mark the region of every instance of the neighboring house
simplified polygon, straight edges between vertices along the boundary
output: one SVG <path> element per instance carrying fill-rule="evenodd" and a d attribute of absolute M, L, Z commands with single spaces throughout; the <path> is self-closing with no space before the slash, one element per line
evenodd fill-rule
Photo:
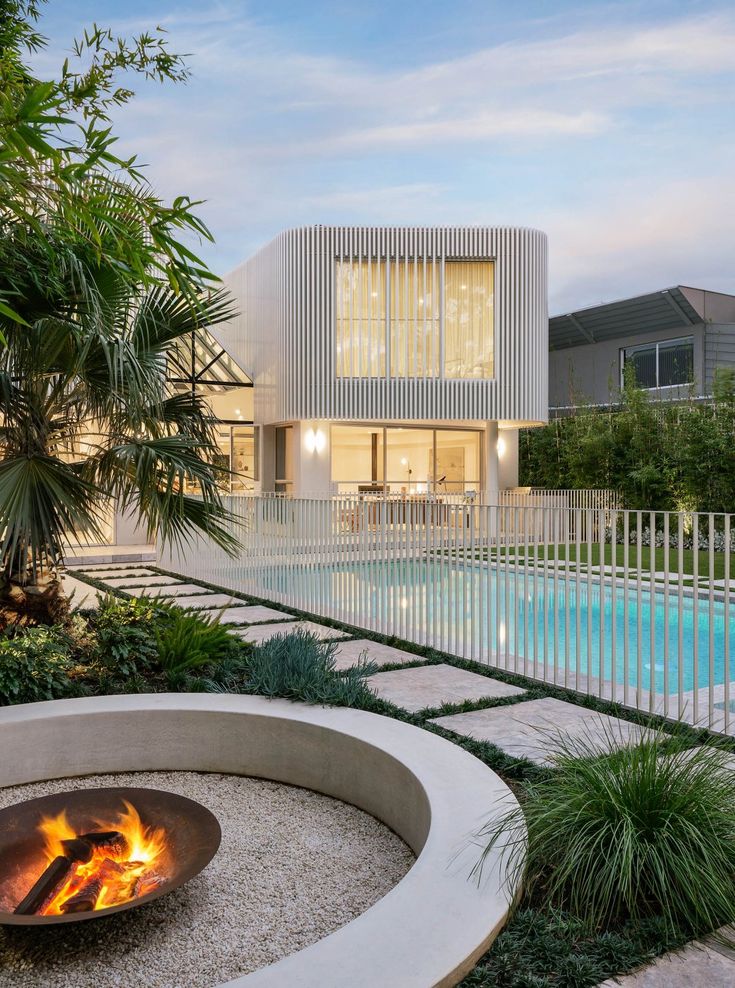
<path fill-rule="evenodd" d="M 224 347 L 251 376 L 254 386 L 254 414 L 259 452 L 259 490 L 292 494 L 381 493 L 398 496 L 453 495 L 510 488 L 517 484 L 517 429 L 547 421 L 548 393 L 547 243 L 545 234 L 531 229 L 475 227 L 445 228 L 359 228 L 315 226 L 285 231 L 223 280 L 237 297 L 240 316 L 214 331 Z"/>
<path fill-rule="evenodd" d="M 605 404 L 611 402 L 621 385 L 624 368 L 627 362 L 633 366 L 637 382 L 659 400 L 675 400 L 690 396 L 710 396 L 716 367 L 735 368 L 735 296 L 683 286 L 676 286 L 661 291 L 578 310 L 551 318 L 549 322 L 549 402 L 552 412 L 582 403 Z"/>

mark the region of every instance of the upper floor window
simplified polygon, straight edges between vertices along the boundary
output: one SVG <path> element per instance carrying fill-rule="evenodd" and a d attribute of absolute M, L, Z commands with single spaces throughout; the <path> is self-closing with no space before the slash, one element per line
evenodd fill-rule
<path fill-rule="evenodd" d="M 693 355 L 693 336 L 621 349 L 621 387 L 623 383 L 625 366 L 632 366 L 636 383 L 639 387 L 650 389 L 693 384 L 694 377 Z"/>
<path fill-rule="evenodd" d="M 447 378 L 492 378 L 494 369 L 493 261 L 487 260 L 442 260 L 429 259 L 338 260 L 336 267 L 336 373 L 342 377 Z"/>

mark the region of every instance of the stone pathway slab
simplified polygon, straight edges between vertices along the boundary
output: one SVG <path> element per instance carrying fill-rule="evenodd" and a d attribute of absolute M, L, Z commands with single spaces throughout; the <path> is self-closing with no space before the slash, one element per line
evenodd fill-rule
<path fill-rule="evenodd" d="M 136 585 L 121 587 L 122 592 L 135 596 L 145 596 L 158 597 L 165 600 L 172 600 L 180 596 L 195 596 L 202 597 L 212 595 L 210 591 L 196 584 L 168 584 L 161 586 Z"/>
<path fill-rule="evenodd" d="M 335 629 L 308 621 L 292 621 L 278 624 L 269 624 L 255 625 L 245 628 L 233 628 L 233 632 L 246 641 L 255 644 L 259 644 L 277 635 L 289 634 L 299 630 L 309 631 L 321 640 L 334 640 L 346 637 L 345 633 Z"/>
<path fill-rule="evenodd" d="M 231 607 L 224 609 L 219 608 L 216 612 L 221 615 L 220 619 L 223 624 L 253 624 L 271 621 L 293 622 L 293 615 L 261 605 L 244 605 Z"/>
<path fill-rule="evenodd" d="M 335 653 L 337 671 L 353 667 L 363 656 L 378 665 L 405 663 L 421 660 L 421 656 L 370 640 L 356 640 L 345 642 L 338 647 Z"/>
<path fill-rule="evenodd" d="M 96 579 L 105 581 L 109 579 L 122 578 L 132 578 L 130 579 L 146 578 L 157 575 L 149 569 L 129 569 L 117 568 L 113 569 L 101 568 L 98 570 L 91 568 L 86 568 L 80 571 L 86 576 Z"/>
<path fill-rule="evenodd" d="M 634 973 L 605 981 L 597 988 L 733 988 L 735 984 L 735 959 L 700 943 L 693 942 L 681 950 L 664 955 L 645 967 Z"/>
<path fill-rule="evenodd" d="M 554 698 L 541 698 L 512 705 L 436 718 L 433 722 L 455 733 L 495 744 L 512 757 L 523 757 L 542 765 L 553 765 L 553 741 L 560 736 L 587 741 L 590 749 L 600 752 L 609 750 L 613 747 L 635 742 L 643 736 L 644 729 L 629 722 Z"/>
<path fill-rule="evenodd" d="M 445 703 L 454 703 L 521 694 L 525 691 L 517 687 L 446 664 L 438 664 L 378 673 L 370 677 L 369 683 L 380 697 L 412 713 L 430 707 L 438 707 Z"/>
<path fill-rule="evenodd" d="M 188 589 L 182 594 L 172 594 L 166 593 L 158 595 L 168 599 L 173 603 L 182 608 L 205 609 L 210 610 L 223 608 L 239 602 L 239 598 L 232 597 L 226 594 L 209 592 L 201 588 L 201 592 L 196 592 Z"/>
<path fill-rule="evenodd" d="M 128 576 L 109 578 L 104 580 L 109 586 L 123 588 L 129 584 L 141 587 L 146 586 L 158 585 L 165 586 L 172 586 L 180 584 L 182 581 L 174 578 L 157 574 L 153 574 L 149 576 L 137 578 L 132 578 Z"/>

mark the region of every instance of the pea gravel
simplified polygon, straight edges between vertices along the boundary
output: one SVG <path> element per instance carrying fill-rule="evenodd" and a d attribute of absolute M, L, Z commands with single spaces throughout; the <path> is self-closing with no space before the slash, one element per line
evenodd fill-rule
<path fill-rule="evenodd" d="M 146 906 L 107 918 L 54 928 L 0 927 L 0 987 L 18 988 L 208 988 L 267 965 L 326 936 L 366 910 L 398 883 L 414 862 L 413 854 L 400 838 L 374 818 L 352 806 L 308 790 L 245 777 L 184 772 L 155 772 L 111 775 L 52 781 L 0 790 L 0 806 L 60 791 L 103 785 L 151 787 L 187 795 L 208 807 L 218 818 L 223 832 L 221 848 L 205 871 L 180 888 Z"/>

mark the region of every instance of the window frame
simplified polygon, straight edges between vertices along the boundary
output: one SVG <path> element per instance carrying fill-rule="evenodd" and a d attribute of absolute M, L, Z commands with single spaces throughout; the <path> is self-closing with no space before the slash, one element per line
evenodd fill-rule
<path fill-rule="evenodd" d="M 335 378 L 339 380 L 386 380 L 401 381 L 422 380 L 445 381 L 479 381 L 490 382 L 497 379 L 497 306 L 496 302 L 497 256 L 463 256 L 403 257 L 393 254 L 370 257 L 335 256 L 333 269 L 334 297 L 333 302 L 332 355 Z M 454 377 L 446 374 L 446 264 L 479 262 L 490 265 L 490 295 L 492 299 L 491 337 L 492 369 L 488 377 Z M 411 375 L 394 373 L 395 342 L 392 335 L 394 324 L 401 323 L 394 311 L 394 276 L 398 266 L 409 264 L 422 268 L 424 280 L 430 265 L 437 272 L 438 320 L 437 374 Z M 385 288 L 384 315 L 377 320 L 384 323 L 383 345 L 384 351 L 383 357 L 378 356 L 378 362 L 384 361 L 384 373 L 372 374 L 363 372 L 361 366 L 353 370 L 354 358 L 351 354 L 347 371 L 344 350 L 337 350 L 340 345 L 344 347 L 344 332 L 340 338 L 339 327 L 345 316 L 339 317 L 345 303 L 340 301 L 341 284 L 340 265 L 349 264 L 360 270 L 366 265 L 369 269 L 369 278 L 372 271 L 371 265 L 377 265 L 378 277 L 384 265 Z M 353 324 L 354 316 L 350 308 L 349 323 Z M 406 318 L 406 325 L 419 320 Z M 369 324 L 373 321 L 371 316 L 366 320 Z M 422 356 L 425 364 L 427 358 L 424 352 Z"/>
<path fill-rule="evenodd" d="M 623 388 L 626 362 L 626 353 L 629 351 L 655 348 L 656 384 L 651 386 L 637 385 L 643 390 L 650 391 L 674 388 L 689 387 L 695 384 L 694 365 L 694 335 L 670 338 L 642 343 L 620 348 L 619 355 L 620 377 L 620 387 Z M 664 385 L 660 384 L 660 347 L 670 345 L 689 343 L 692 351 L 691 370 L 691 380 L 674 384 Z"/>

